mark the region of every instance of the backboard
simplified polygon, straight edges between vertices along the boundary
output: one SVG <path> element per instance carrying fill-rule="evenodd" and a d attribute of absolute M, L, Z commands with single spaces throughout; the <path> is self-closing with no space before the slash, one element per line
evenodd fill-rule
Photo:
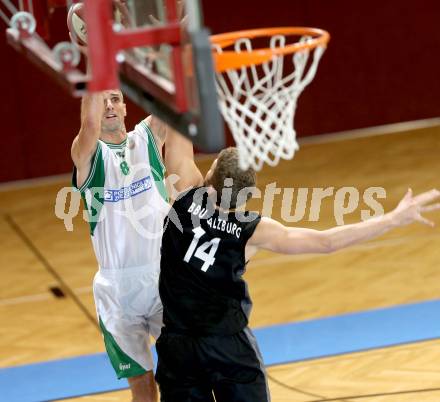
<path fill-rule="evenodd" d="M 205 151 L 216 151 L 224 147 L 223 123 L 218 105 L 215 83 L 215 77 L 209 31 L 203 27 L 203 14 L 198 0 L 126 0 L 125 5 L 130 16 L 124 18 L 123 12 L 116 10 L 114 18 L 121 35 L 132 30 L 148 30 L 158 36 L 163 35 L 163 39 L 159 41 L 153 39 L 150 45 L 136 46 L 120 55 L 120 82 L 125 93 L 134 101 L 190 137 L 195 144 Z"/>
<path fill-rule="evenodd" d="M 68 8 L 77 0 L 47 0 L 47 10 L 41 5 L 46 2 L 27 0 L 8 1 L 1 2 L 7 9 L 0 8 L 3 20 L 7 18 L 6 14 L 12 14 L 8 36 L 9 43 L 50 74 L 74 95 L 79 96 L 86 90 L 95 91 L 120 87 L 126 95 L 148 112 L 154 114 L 191 139 L 197 147 L 204 151 L 213 152 L 224 147 L 223 121 L 218 107 L 209 31 L 203 25 L 203 14 L 198 0 L 84 0 L 85 20 L 87 27 L 88 57 L 90 68 L 87 72 L 77 67 L 78 57 L 75 46 L 65 42 L 61 45 L 49 46 L 50 34 L 48 19 L 55 8 L 64 8 L 66 16 Z M 28 28 L 34 23 L 26 19 L 29 15 L 35 17 L 36 33 Z M 17 16 L 17 11 L 25 11 L 30 14 Z M 68 38 L 67 23 L 64 38 Z"/>

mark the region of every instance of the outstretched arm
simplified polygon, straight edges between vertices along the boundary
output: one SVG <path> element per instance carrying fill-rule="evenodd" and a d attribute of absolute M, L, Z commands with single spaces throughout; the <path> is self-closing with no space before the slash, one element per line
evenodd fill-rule
<path fill-rule="evenodd" d="M 91 93 L 86 95 L 82 98 L 81 111 L 81 127 L 79 132 L 73 142 L 71 150 L 71 156 L 77 170 L 77 186 L 80 187 L 84 182 L 89 174 L 92 158 L 96 150 L 98 141 L 101 131 L 101 120 L 104 109 L 104 101 L 102 93 Z"/>
<path fill-rule="evenodd" d="M 172 186 L 174 187 L 175 192 L 179 193 L 189 188 L 199 186 L 203 184 L 203 177 L 194 161 L 194 155 L 192 142 L 168 126 L 165 150 L 165 162 Z"/>
<path fill-rule="evenodd" d="M 156 144 L 162 155 L 162 150 L 166 140 L 168 133 L 169 129 L 167 125 L 160 119 L 153 115 L 150 115 L 143 120 L 150 128 L 153 134 Z"/>
<path fill-rule="evenodd" d="M 150 115 L 144 120 L 151 129 L 158 147 L 162 155 L 163 144 L 165 148 L 164 162 L 168 173 L 167 182 L 167 188 L 170 195 L 171 199 L 176 200 L 177 194 L 189 188 L 199 186 L 203 184 L 203 178 L 199 170 L 194 161 L 194 155 L 192 142 L 187 139 L 154 115 Z"/>
<path fill-rule="evenodd" d="M 261 248 L 284 254 L 321 253 L 329 253 L 379 236 L 394 228 L 406 225 L 416 221 L 433 226 L 432 222 L 423 217 L 421 213 L 440 209 L 440 204 L 429 204 L 440 198 L 440 191 L 432 190 L 414 197 L 410 189 L 394 210 L 382 216 L 358 223 L 336 227 L 322 231 L 300 228 L 289 228 L 270 218 L 262 218 L 248 244 L 252 248 Z"/>

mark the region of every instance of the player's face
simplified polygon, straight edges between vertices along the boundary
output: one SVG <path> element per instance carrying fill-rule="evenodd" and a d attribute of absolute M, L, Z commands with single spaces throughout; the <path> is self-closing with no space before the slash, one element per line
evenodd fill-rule
<path fill-rule="evenodd" d="M 102 119 L 102 131 L 107 132 L 114 133 L 118 133 L 124 129 L 124 122 L 126 114 L 126 106 L 123 100 L 122 93 L 118 90 L 110 90 L 108 91 L 104 91 L 103 95 L 104 97 L 104 113 Z"/>

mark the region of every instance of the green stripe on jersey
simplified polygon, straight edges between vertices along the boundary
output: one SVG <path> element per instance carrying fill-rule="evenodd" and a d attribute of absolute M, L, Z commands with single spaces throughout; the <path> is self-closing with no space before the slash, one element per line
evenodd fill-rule
<path fill-rule="evenodd" d="M 166 169 L 162 161 L 161 155 L 157 147 L 155 139 L 153 134 L 149 126 L 143 121 L 141 124 L 146 131 L 148 135 L 148 146 L 149 160 L 155 184 L 160 194 L 165 201 L 169 202 L 168 192 L 167 192 L 165 184 L 165 177 Z"/>
<path fill-rule="evenodd" d="M 103 334 L 106 350 L 109 357 L 112 365 L 117 375 L 118 379 L 124 378 L 128 378 L 144 374 L 147 372 L 144 368 L 122 351 L 121 349 L 110 332 L 108 332 L 103 323 L 101 317 L 99 317 L 99 323 L 101 330 Z"/>
<path fill-rule="evenodd" d="M 102 147 L 99 141 L 98 142 L 97 147 L 92 163 L 88 177 L 82 186 L 78 189 L 80 192 L 87 212 L 91 235 L 93 235 L 95 229 L 104 203 L 104 187 L 105 177 L 104 164 L 102 152 Z M 86 197 L 86 192 L 89 192 L 91 199 L 90 205 L 89 206 Z M 75 175 L 73 184 L 76 188 Z"/>
<path fill-rule="evenodd" d="M 110 143 L 103 141 L 109 148 L 114 149 L 121 149 L 125 148 L 127 140 L 127 136 L 122 142 L 118 144 Z"/>

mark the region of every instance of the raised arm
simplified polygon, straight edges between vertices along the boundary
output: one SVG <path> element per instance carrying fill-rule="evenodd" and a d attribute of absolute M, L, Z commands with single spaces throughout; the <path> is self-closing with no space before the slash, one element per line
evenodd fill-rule
<path fill-rule="evenodd" d="M 89 173 L 92 159 L 97 147 L 97 143 L 101 132 L 101 121 L 104 109 L 104 99 L 102 93 L 91 93 L 86 95 L 82 98 L 81 111 L 81 127 L 78 134 L 74 139 L 71 150 L 71 156 L 77 170 L 77 184 L 79 188 L 82 185 L 86 179 Z"/>
<path fill-rule="evenodd" d="M 182 192 L 182 191 L 191 187 L 201 186 L 203 183 L 203 177 L 194 161 L 194 155 L 192 142 L 187 139 L 176 131 L 169 127 L 168 128 L 165 149 L 165 163 L 170 179 L 172 185 L 177 193 Z"/>
<path fill-rule="evenodd" d="M 167 125 L 154 115 L 150 115 L 143 120 L 150 128 L 153 134 L 156 144 L 162 155 L 162 148 L 165 143 L 169 129 Z"/>
<path fill-rule="evenodd" d="M 362 222 L 333 228 L 321 231 L 301 228 L 289 228 L 270 218 L 262 218 L 248 244 L 249 248 L 261 248 L 284 254 L 323 253 L 329 253 L 379 236 L 394 228 L 406 225 L 416 221 L 433 226 L 432 222 L 423 217 L 421 213 L 440 209 L 440 204 L 427 205 L 440 198 L 440 191 L 432 190 L 413 197 L 410 189 L 394 210 L 379 217 Z"/>

